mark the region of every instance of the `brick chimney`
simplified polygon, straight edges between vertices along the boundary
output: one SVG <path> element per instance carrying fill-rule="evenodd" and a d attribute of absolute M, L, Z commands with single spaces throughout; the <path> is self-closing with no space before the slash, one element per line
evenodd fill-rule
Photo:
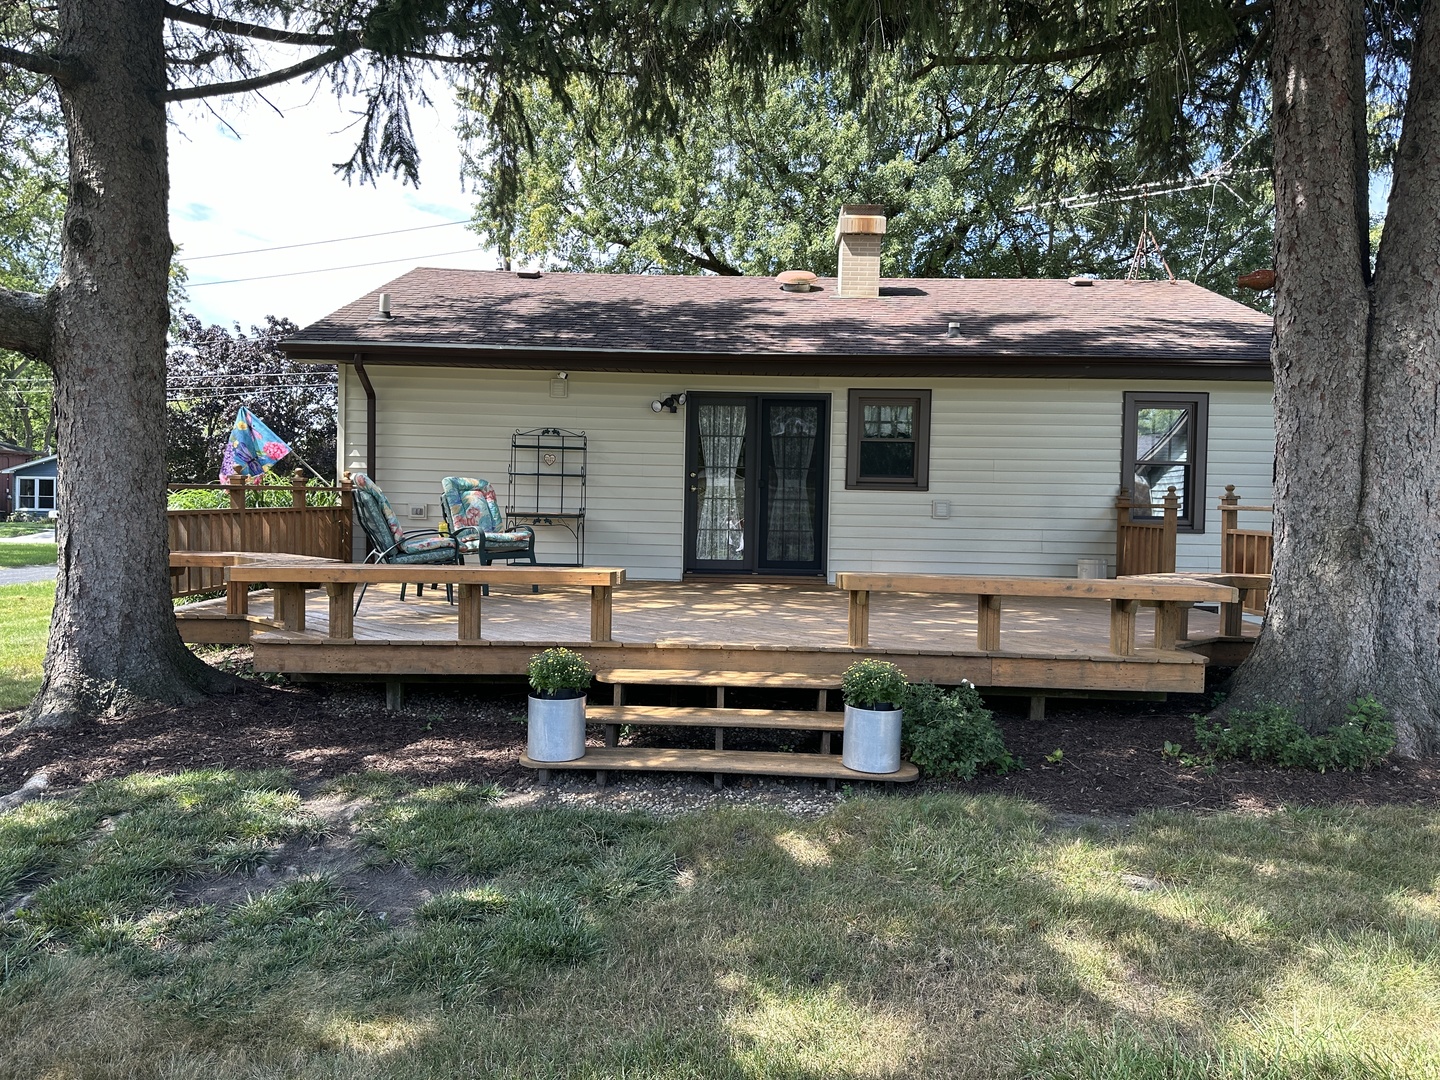
<path fill-rule="evenodd" d="M 844 298 L 875 298 L 879 296 L 881 247 L 886 230 L 887 220 L 882 206 L 870 204 L 848 204 L 842 206 L 837 224 L 836 237 L 839 247 L 839 263 L 837 296 Z"/>

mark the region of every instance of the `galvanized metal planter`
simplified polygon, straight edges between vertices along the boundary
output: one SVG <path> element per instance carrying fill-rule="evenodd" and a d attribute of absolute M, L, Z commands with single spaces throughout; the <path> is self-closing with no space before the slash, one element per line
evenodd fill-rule
<path fill-rule="evenodd" d="M 900 769 L 902 709 L 884 710 L 865 709 L 846 705 L 843 732 L 842 765 L 857 771 L 878 774 L 894 773 Z"/>
<path fill-rule="evenodd" d="M 585 695 L 561 699 L 541 698 L 531 695 L 528 700 L 527 756 L 533 761 L 573 761 L 585 755 L 585 731 L 586 699 Z"/>

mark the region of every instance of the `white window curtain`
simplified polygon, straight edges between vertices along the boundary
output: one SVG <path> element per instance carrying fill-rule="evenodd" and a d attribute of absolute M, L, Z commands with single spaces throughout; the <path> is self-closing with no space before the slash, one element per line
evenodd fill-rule
<path fill-rule="evenodd" d="M 703 404 L 698 407 L 697 425 L 704 466 L 704 482 L 700 492 L 697 518 L 696 559 L 712 561 L 740 561 L 744 559 L 743 542 L 744 513 L 743 492 L 737 487 L 737 472 L 745 440 L 747 407 L 743 404 Z"/>

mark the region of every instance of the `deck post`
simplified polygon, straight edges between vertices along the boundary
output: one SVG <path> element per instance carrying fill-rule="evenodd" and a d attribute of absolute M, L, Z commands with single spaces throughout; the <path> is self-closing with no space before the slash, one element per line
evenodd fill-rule
<path fill-rule="evenodd" d="M 1043 722 L 1045 717 L 1046 699 L 1044 695 L 1031 695 L 1029 699 L 1029 718 L 1030 722 L 1035 723 Z"/>
<path fill-rule="evenodd" d="M 292 475 L 291 484 L 292 508 L 303 510 L 306 506 L 306 488 L 307 484 L 306 475 L 303 469 L 296 468 Z"/>
<path fill-rule="evenodd" d="M 1234 573 L 1243 572 L 1235 556 L 1236 534 L 1238 527 L 1238 510 L 1239 498 L 1234 484 L 1226 484 L 1225 494 L 1220 501 L 1221 537 L 1221 559 L 1220 568 L 1222 573 Z"/>
<path fill-rule="evenodd" d="M 1115 498 L 1116 520 L 1116 577 L 1122 577 L 1134 572 L 1128 554 L 1129 542 L 1128 533 L 1131 519 L 1132 499 L 1130 489 L 1122 488 Z"/>
<path fill-rule="evenodd" d="M 1164 498 L 1164 515 L 1163 519 L 1161 549 L 1159 555 L 1160 573 L 1172 573 L 1176 572 L 1178 515 L 1178 498 L 1175 486 L 1170 486 Z"/>
<path fill-rule="evenodd" d="M 338 480 L 340 509 L 336 545 L 337 549 L 330 554 L 343 562 L 349 562 L 353 557 L 353 488 L 349 472 L 344 472 Z"/>
<path fill-rule="evenodd" d="M 983 652 L 991 652 L 1000 650 L 1000 639 L 1002 599 L 999 595 L 982 595 L 978 595 L 977 616 L 977 649 Z"/>
<path fill-rule="evenodd" d="M 851 589 L 849 593 L 848 622 L 848 644 L 852 647 L 864 648 L 869 646 L 870 594 L 868 590 Z"/>
<path fill-rule="evenodd" d="M 1244 605 L 1243 600 L 1244 592 L 1239 603 L 1220 603 L 1221 633 L 1223 637 L 1239 638 L 1243 636 L 1243 617 Z"/>
<path fill-rule="evenodd" d="M 1186 602 L 1160 600 L 1156 602 L 1155 631 L 1155 649 L 1165 651 L 1172 651 L 1176 649 L 1178 641 L 1184 639 L 1184 625 L 1188 620 L 1184 617 L 1190 605 Z"/>
<path fill-rule="evenodd" d="M 613 587 L 608 585 L 594 585 L 592 589 L 590 638 L 592 642 L 612 642 L 612 619 Z"/>
<path fill-rule="evenodd" d="M 396 679 L 386 680 L 386 711 L 397 712 L 403 710 L 405 698 L 405 685 L 403 681 Z"/>
<path fill-rule="evenodd" d="M 1135 629 L 1138 601 L 1131 599 L 1111 599 L 1110 644 L 1111 652 L 1123 656 L 1133 656 L 1135 652 Z"/>
<path fill-rule="evenodd" d="M 353 583 L 331 582 L 324 585 L 329 598 L 328 635 L 329 639 L 354 639 L 354 597 L 355 587 Z"/>
<path fill-rule="evenodd" d="M 278 583 L 273 586 L 275 617 L 287 631 L 301 632 L 306 629 L 305 585 L 298 583 Z"/>
<path fill-rule="evenodd" d="M 482 597 L 485 586 L 476 584 L 463 583 L 459 584 L 458 612 L 459 618 L 458 639 L 464 641 L 477 641 L 482 639 Z"/>

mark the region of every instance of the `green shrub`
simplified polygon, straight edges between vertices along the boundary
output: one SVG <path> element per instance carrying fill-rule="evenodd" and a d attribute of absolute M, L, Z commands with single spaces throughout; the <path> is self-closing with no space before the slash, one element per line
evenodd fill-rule
<path fill-rule="evenodd" d="M 903 700 L 902 741 L 912 762 L 932 776 L 953 776 L 969 780 L 983 769 L 990 768 L 1003 775 L 1018 767 L 1018 762 L 1006 750 L 1000 731 L 977 691 L 968 682 L 952 690 L 943 690 L 928 682 L 908 686 Z"/>
<path fill-rule="evenodd" d="M 1353 703 L 1345 721 L 1326 732 L 1312 735 L 1299 725 L 1292 709 L 1272 702 L 1254 710 L 1235 711 L 1221 719 L 1195 717 L 1196 738 L 1201 751 L 1216 760 L 1247 760 L 1292 768 L 1303 768 L 1323 772 L 1334 767 L 1347 770 L 1366 769 L 1381 760 L 1395 746 L 1395 730 L 1380 702 L 1368 696 Z"/>
<path fill-rule="evenodd" d="M 842 675 L 842 688 L 846 704 L 858 708 L 873 709 L 883 705 L 901 706 L 905 695 L 907 684 L 904 672 L 893 663 L 867 658 L 854 662 Z"/>

